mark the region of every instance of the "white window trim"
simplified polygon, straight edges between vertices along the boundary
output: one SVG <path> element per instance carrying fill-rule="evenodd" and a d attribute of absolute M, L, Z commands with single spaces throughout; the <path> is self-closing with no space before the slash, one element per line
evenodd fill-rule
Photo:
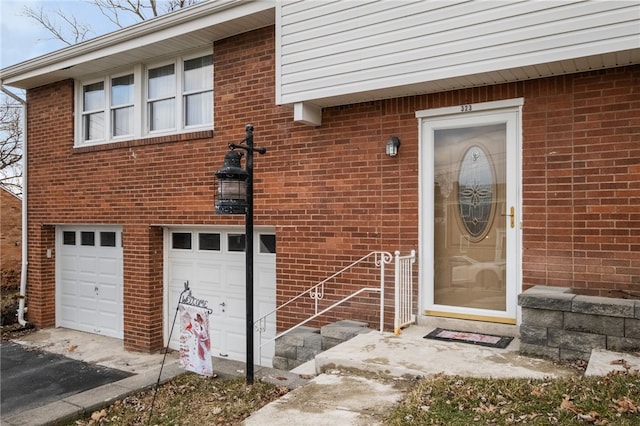
<path fill-rule="evenodd" d="M 171 60 L 153 63 L 137 64 L 130 68 L 98 77 L 94 76 L 86 79 L 75 81 L 75 105 L 74 132 L 74 147 L 80 147 L 100 145 L 120 142 L 128 140 L 173 135 L 202 130 L 212 130 L 214 125 L 213 113 L 209 123 L 186 126 L 183 101 L 185 93 L 183 85 L 184 61 L 208 55 L 213 55 L 212 49 L 208 49 L 189 53 Z M 150 124 L 148 120 L 148 69 L 175 63 L 176 79 L 175 104 L 176 122 L 175 128 L 150 131 Z M 114 137 L 111 130 L 111 85 L 112 79 L 129 74 L 134 74 L 134 111 L 133 124 L 134 128 L 132 134 Z M 83 120 L 84 116 L 83 105 L 83 90 L 84 86 L 98 82 L 104 82 L 105 100 L 104 110 L 105 118 L 105 131 L 104 138 L 86 141 L 83 137 Z"/>

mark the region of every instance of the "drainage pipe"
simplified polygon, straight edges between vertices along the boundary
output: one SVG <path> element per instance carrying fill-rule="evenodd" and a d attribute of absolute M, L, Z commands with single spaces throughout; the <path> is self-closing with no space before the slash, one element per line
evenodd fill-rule
<path fill-rule="evenodd" d="M 17 314 L 19 324 L 24 327 L 28 324 L 24 317 L 25 313 L 27 309 L 25 305 L 27 277 L 27 267 L 28 263 L 27 258 L 28 254 L 27 245 L 28 241 L 27 222 L 27 134 L 27 106 L 26 101 L 16 95 L 5 87 L 0 79 L 0 90 L 5 94 L 18 102 L 22 105 L 23 132 L 22 157 L 22 198 L 21 231 L 22 235 L 21 268 L 21 272 L 19 298 L 19 304 Z"/>

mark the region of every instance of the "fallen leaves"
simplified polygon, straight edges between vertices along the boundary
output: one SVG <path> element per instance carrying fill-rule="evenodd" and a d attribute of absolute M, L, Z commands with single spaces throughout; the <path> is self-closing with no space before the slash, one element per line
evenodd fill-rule
<path fill-rule="evenodd" d="M 577 414 L 577 419 L 589 423 L 593 423 L 597 425 L 605 425 L 610 423 L 606 420 L 601 419 L 601 415 L 597 413 L 592 411 L 587 414 L 580 414 L 582 413 Z"/>
<path fill-rule="evenodd" d="M 563 399 L 560 405 L 560 409 L 563 410 L 567 410 L 577 414 L 581 412 L 575 405 L 572 401 L 569 396 L 565 395 L 564 395 Z"/>
<path fill-rule="evenodd" d="M 248 387 L 242 378 L 229 380 L 202 377 L 188 373 L 162 385 L 158 389 L 153 411 L 151 411 L 153 391 L 137 393 L 116 401 L 107 408 L 92 413 L 90 417 L 74 422 L 78 426 L 92 426 L 115 425 L 139 426 L 152 424 L 157 426 L 198 424 L 209 425 L 236 425 L 262 406 L 288 392 L 287 388 L 259 381 Z"/>
<path fill-rule="evenodd" d="M 616 409 L 618 413 L 631 413 L 638 414 L 638 407 L 626 396 L 613 401 L 611 407 Z"/>
<path fill-rule="evenodd" d="M 385 424 L 391 425 L 420 424 L 499 424 L 503 425 L 522 424 L 624 425 L 640 425 L 640 415 L 640 374 L 636 371 L 617 371 L 603 377 L 586 377 L 578 376 L 556 379 L 485 379 L 450 377 L 439 375 L 421 380 L 415 388 L 408 392 L 407 397 L 397 409 L 398 417 L 391 416 Z"/>

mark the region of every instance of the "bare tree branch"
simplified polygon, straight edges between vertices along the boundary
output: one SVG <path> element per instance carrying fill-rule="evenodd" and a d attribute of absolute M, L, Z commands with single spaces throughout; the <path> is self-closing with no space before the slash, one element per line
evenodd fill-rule
<path fill-rule="evenodd" d="M 59 9 L 55 12 L 60 18 L 68 24 L 69 32 L 70 30 L 74 40 L 73 45 L 83 41 L 87 38 L 87 34 L 92 31 L 89 25 L 78 21 L 74 15 L 65 16 L 65 14 Z"/>
<path fill-rule="evenodd" d="M 43 7 L 41 6 L 35 9 L 25 6 L 22 10 L 22 14 L 25 16 L 35 20 L 37 22 L 45 29 L 51 33 L 54 39 L 56 39 L 68 45 L 72 45 L 74 43 L 66 37 L 62 28 L 59 24 L 51 19 L 47 13 L 45 13 Z"/>
<path fill-rule="evenodd" d="M 163 11 L 159 9 L 157 0 L 85 0 L 89 4 L 95 6 L 106 19 L 114 25 L 114 29 L 121 28 L 131 23 L 131 17 L 136 21 L 142 21 L 198 3 L 199 0 L 170 0 L 159 2 L 165 6 Z M 91 26 L 79 20 L 70 12 L 63 12 L 61 8 L 49 13 L 41 6 L 34 8 L 25 5 L 21 14 L 34 20 L 52 35 L 52 39 L 56 39 L 67 45 L 72 45 L 86 40 L 92 31 Z"/>
<path fill-rule="evenodd" d="M 2 95 L 0 102 L 0 185 L 19 196 L 22 192 L 22 143 L 23 129 L 21 121 L 22 115 L 22 105 L 11 99 Z"/>

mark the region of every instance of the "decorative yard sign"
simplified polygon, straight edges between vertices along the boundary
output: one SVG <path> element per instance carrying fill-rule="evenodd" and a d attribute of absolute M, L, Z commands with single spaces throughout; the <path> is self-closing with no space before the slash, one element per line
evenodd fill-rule
<path fill-rule="evenodd" d="M 206 307 L 208 302 L 191 297 L 190 290 L 188 295 L 181 299 L 178 309 L 180 317 L 180 334 L 179 338 L 180 346 L 180 366 L 185 369 L 202 375 L 209 376 L 213 375 L 211 352 L 211 346 L 209 330 L 209 315 L 212 311 Z"/>

